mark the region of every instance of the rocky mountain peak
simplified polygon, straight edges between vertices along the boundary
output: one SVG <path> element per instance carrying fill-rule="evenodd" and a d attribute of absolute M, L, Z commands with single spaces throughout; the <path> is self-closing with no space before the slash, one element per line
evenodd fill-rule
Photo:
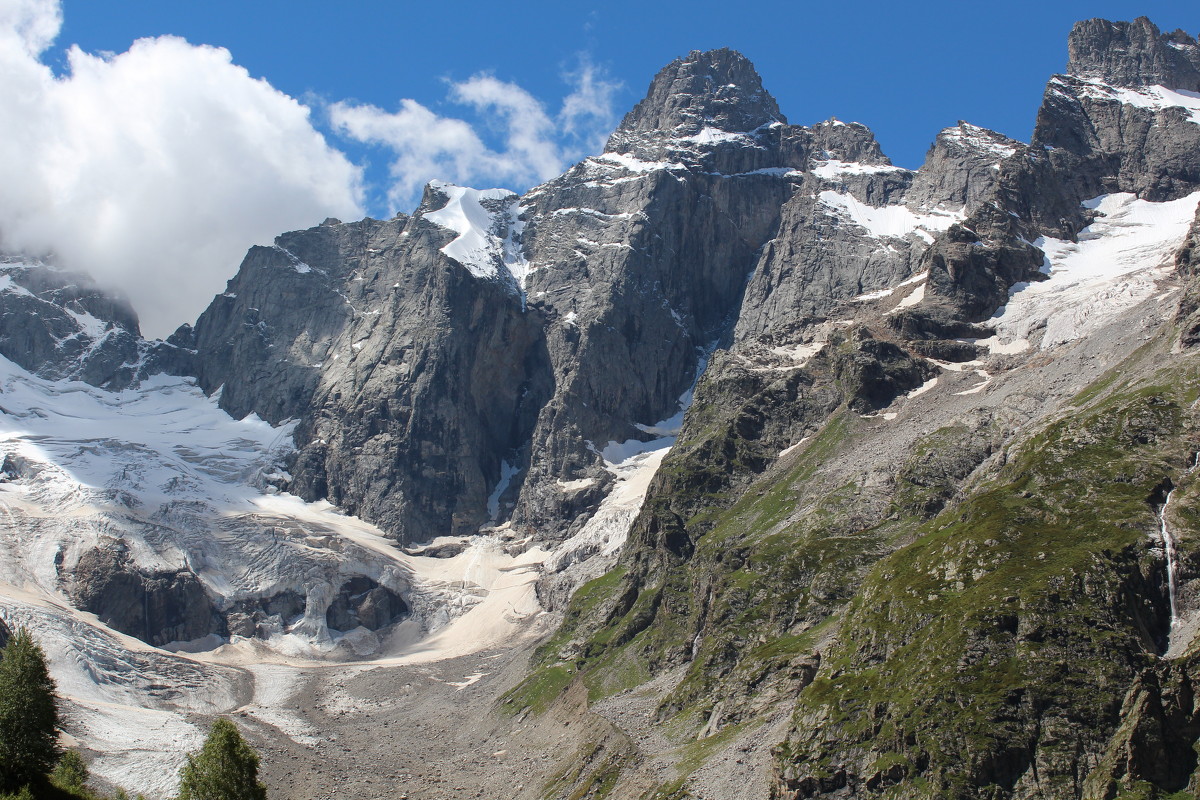
<path fill-rule="evenodd" d="M 763 88 L 761 79 L 751 62 L 737 51 L 724 48 L 708 51 L 693 51 L 685 58 L 676 59 L 661 70 L 652 81 L 646 96 L 625 117 L 610 141 L 608 150 L 618 150 L 622 141 L 631 134 L 662 132 L 675 137 L 693 136 L 708 128 L 731 133 L 751 131 L 773 122 L 786 122 L 774 98 Z"/>
<path fill-rule="evenodd" d="M 1200 90 L 1200 49 L 1195 38 L 1181 30 L 1163 34 L 1147 17 L 1140 17 L 1132 22 L 1113 22 L 1102 19 L 1093 19 L 1077 22 L 1069 36 L 1067 73 L 1074 76 L 1101 81 L 1110 85 L 1133 87 L 1155 85 L 1190 91 Z"/>
<path fill-rule="evenodd" d="M 865 125 L 855 122 L 844 122 L 835 118 L 809 126 L 812 136 L 812 146 L 814 158 L 819 161 L 833 159 L 849 162 L 890 165 L 890 161 L 883 153 L 872 131 Z"/>

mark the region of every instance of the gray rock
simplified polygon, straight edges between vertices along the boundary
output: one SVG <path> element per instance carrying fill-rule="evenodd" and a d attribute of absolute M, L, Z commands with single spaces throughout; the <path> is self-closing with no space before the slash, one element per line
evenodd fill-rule
<path fill-rule="evenodd" d="M 984 204 L 961 225 L 954 225 L 925 252 L 921 261 L 921 269 L 928 271 L 925 307 L 949 304 L 954 318 L 967 322 L 983 322 L 1007 301 L 1010 287 L 1019 282 L 1045 279 L 1041 269 L 1046 261 L 1043 252 L 1028 242 L 1020 222 L 1006 211 L 993 204 Z"/>
<path fill-rule="evenodd" d="M 1082 200 L 1107 192 L 1129 191 L 1154 201 L 1180 198 L 1200 183 L 1200 128 L 1185 110 L 1157 101 L 1147 89 L 1156 86 L 1195 92 L 1200 86 L 1200 48 L 1195 39 L 1180 31 L 1164 35 L 1144 16 L 1132 23 L 1115 23 L 1095 19 L 1077 24 L 1070 35 L 1068 74 L 1053 77 L 1048 84 L 1033 136 L 1033 148 L 1048 148 L 1062 178 Z"/>
<path fill-rule="evenodd" d="M 1176 271 L 1187 280 L 1175 318 L 1176 323 L 1181 326 L 1180 343 L 1183 347 L 1193 347 L 1200 342 L 1200 207 L 1183 243 L 1177 253 L 1175 261 Z"/>
<path fill-rule="evenodd" d="M 760 78 L 750 61 L 738 52 L 723 48 L 705 52 L 693 51 L 685 58 L 676 59 L 661 70 L 652 81 L 645 97 L 627 114 L 609 141 L 605 151 L 625 153 L 640 145 L 642 136 L 677 138 L 693 136 L 706 127 L 725 132 L 746 132 L 774 122 L 787 123 L 774 98 L 764 90 Z"/>
<path fill-rule="evenodd" d="M 925 162 L 914 178 L 912 186 L 905 196 L 905 202 L 916 208 L 957 208 L 973 210 L 994 192 L 999 181 L 1001 166 L 1007 160 L 1024 153 L 1028 147 L 1004 135 L 961 121 L 957 126 L 947 128 L 940 132 L 926 156 Z"/>
<path fill-rule="evenodd" d="M 361 626 L 373 631 L 381 629 L 395 622 L 408 613 L 408 606 L 400 596 L 364 576 L 355 576 L 343 585 L 327 610 L 327 624 L 330 629 L 345 632 Z"/>
<path fill-rule="evenodd" d="M 1091 19 L 1076 23 L 1068 38 L 1067 74 L 1100 81 L 1117 86 L 1137 87 L 1160 84 L 1166 88 L 1200 91 L 1200 49 L 1195 38 L 1180 30 L 1164 34 L 1146 17 L 1140 17 L 1132 22 L 1112 22 L 1102 19 Z"/>
<path fill-rule="evenodd" d="M 212 634 L 223 635 L 225 631 L 223 621 L 196 575 L 187 570 L 148 573 L 140 570 L 132 563 L 128 551 L 122 542 L 115 541 L 109 546 L 98 547 L 82 554 L 67 581 L 68 591 L 77 608 L 97 614 L 101 622 L 153 645 L 196 640 Z"/>
<path fill-rule="evenodd" d="M 74 379 L 113 389 L 122 389 L 136 379 L 142 348 L 136 315 L 127 302 L 103 291 L 86 276 L 62 271 L 42 262 L 9 258 L 0 264 L 0 280 L 5 284 L 0 293 L 0 354 L 26 369 L 47 379 Z"/>
<path fill-rule="evenodd" d="M 446 195 L 432 190 L 416 216 L 346 224 L 333 223 L 281 236 L 273 248 L 253 248 L 225 294 L 217 298 L 197 323 L 195 334 L 201 385 L 210 392 L 222 388 L 221 405 L 237 416 L 253 411 L 273 422 L 300 417 L 292 489 L 308 499 L 326 498 L 381 525 L 404 541 L 424 540 L 446 532 L 472 532 L 487 520 L 486 501 L 500 473 L 502 459 L 527 437 L 533 413 L 524 409 L 545 396 L 548 376 L 541 349 L 539 315 L 523 312 L 520 296 L 504 281 L 480 279 L 439 251 L 455 234 L 423 218 L 446 203 Z"/>

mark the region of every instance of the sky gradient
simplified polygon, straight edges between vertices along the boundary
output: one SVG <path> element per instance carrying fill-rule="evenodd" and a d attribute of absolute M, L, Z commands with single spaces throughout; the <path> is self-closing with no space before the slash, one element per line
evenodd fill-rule
<path fill-rule="evenodd" d="M 1146 14 L 1165 31 L 1180 27 L 1195 35 L 1200 28 L 1200 11 L 1192 2 L 1009 2 L 1004 4 L 860 2 L 856 3 L 764 2 L 743 5 L 724 2 L 608 2 L 596 5 L 532 1 L 507 7 L 490 1 L 432 4 L 385 2 L 330 3 L 210 0 L 202 4 L 163 3 L 159 0 L 67 0 L 61 43 L 78 43 L 86 50 L 124 51 L 135 37 L 173 33 L 191 41 L 228 47 L 236 62 L 296 98 L 316 96 L 331 101 L 353 99 L 391 109 L 402 98 L 412 98 L 433 109 L 462 113 L 446 104 L 446 80 L 461 81 L 483 70 L 520 86 L 551 105 L 569 90 L 560 77 L 585 55 L 623 85 L 614 100 L 619 114 L 635 104 L 659 68 L 690 50 L 732 46 L 752 60 L 791 123 L 806 124 L 833 117 L 868 124 L 896 163 L 916 169 L 937 131 L 963 118 L 1027 142 L 1046 79 L 1065 65 L 1067 34 L 1075 20 L 1097 16 L 1123 20 Z"/>
<path fill-rule="evenodd" d="M 7 124 L 0 141 L 0 249 L 53 256 L 61 265 L 87 271 L 130 295 L 150 335 L 162 335 L 196 315 L 231 275 L 248 246 L 335 215 L 344 219 L 411 211 L 428 179 L 523 191 L 595 151 L 663 65 L 693 49 L 733 47 L 751 59 L 790 122 L 806 125 L 833 117 L 868 124 L 894 163 L 916 169 L 937 132 L 961 119 L 1028 141 L 1046 80 L 1066 64 L 1066 36 L 1075 20 L 1096 16 L 1127 20 L 1144 13 L 1163 29 L 1200 30 L 1200 12 L 1193 1 L 952 3 L 662 2 L 615 0 L 595 6 L 557 2 L 435 4 L 376 0 L 342 3 L 272 0 L 171 3 L 154 0 L 0 0 L 0 112 Z"/>

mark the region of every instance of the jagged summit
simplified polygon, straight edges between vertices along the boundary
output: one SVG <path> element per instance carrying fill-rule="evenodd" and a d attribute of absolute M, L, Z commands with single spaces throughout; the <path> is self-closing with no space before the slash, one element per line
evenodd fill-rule
<path fill-rule="evenodd" d="M 761 79 L 750 60 L 735 50 L 723 48 L 709 51 L 693 51 L 686 57 L 671 62 L 654 77 L 646 96 L 625 117 L 610 141 L 608 150 L 619 149 L 621 139 L 630 134 L 660 132 L 679 137 L 693 136 L 708 128 L 730 133 L 747 132 L 773 122 L 787 123 L 774 98 L 763 88 Z"/>
<path fill-rule="evenodd" d="M 412 215 L 323 224 L 250 249 L 238 273 L 198 320 L 164 344 L 141 341 L 132 315 L 59 272 L 39 283 L 28 260 L 0 261 L 0 357 L 0 401 L 0 630 L 37 629 L 74 711 L 66 730 L 94 753 L 96 775 L 166 797 L 197 721 L 232 710 L 274 755 L 263 766 L 275 797 L 374 799 L 381 781 L 397 793 L 524 800 L 605 795 L 803 800 L 968 798 L 1027 800 L 1200 796 L 1194 692 L 1200 677 L 1200 405 L 1200 94 L 1180 86 L 1197 48 L 1186 34 L 1161 35 L 1150 23 L 1090 22 L 1072 34 L 1073 69 L 1049 81 L 1032 146 L 963 121 L 938 133 L 919 171 L 891 165 L 867 126 L 836 120 L 788 125 L 747 59 L 730 50 L 695 52 L 663 69 L 604 151 L 523 194 L 432 181 Z"/>
<path fill-rule="evenodd" d="M 1163 34 L 1147 17 L 1140 17 L 1132 22 L 1114 22 L 1102 19 L 1091 19 L 1076 23 L 1069 36 L 1067 73 L 1074 76 L 1100 81 L 1111 85 L 1133 87 L 1156 85 L 1190 91 L 1200 91 L 1200 49 L 1197 40 L 1182 30 Z"/>

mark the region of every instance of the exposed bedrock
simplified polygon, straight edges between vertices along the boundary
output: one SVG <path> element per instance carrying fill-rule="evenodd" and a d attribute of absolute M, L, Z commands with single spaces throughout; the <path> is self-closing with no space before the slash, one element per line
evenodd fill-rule
<path fill-rule="evenodd" d="M 328 607 L 312 609 L 332 632 L 346 633 L 360 627 L 376 632 L 405 618 L 411 610 L 401 595 L 366 576 L 350 575 L 329 592 L 306 592 L 302 587 L 277 589 L 264 596 L 228 599 L 215 596 L 191 570 L 148 570 L 135 564 L 123 543 L 113 542 L 85 551 L 67 577 L 68 592 L 79 609 L 93 613 L 106 625 L 156 646 L 193 641 L 213 635 L 220 637 L 236 636 L 266 638 L 307 623 L 311 603 L 324 597 Z"/>

